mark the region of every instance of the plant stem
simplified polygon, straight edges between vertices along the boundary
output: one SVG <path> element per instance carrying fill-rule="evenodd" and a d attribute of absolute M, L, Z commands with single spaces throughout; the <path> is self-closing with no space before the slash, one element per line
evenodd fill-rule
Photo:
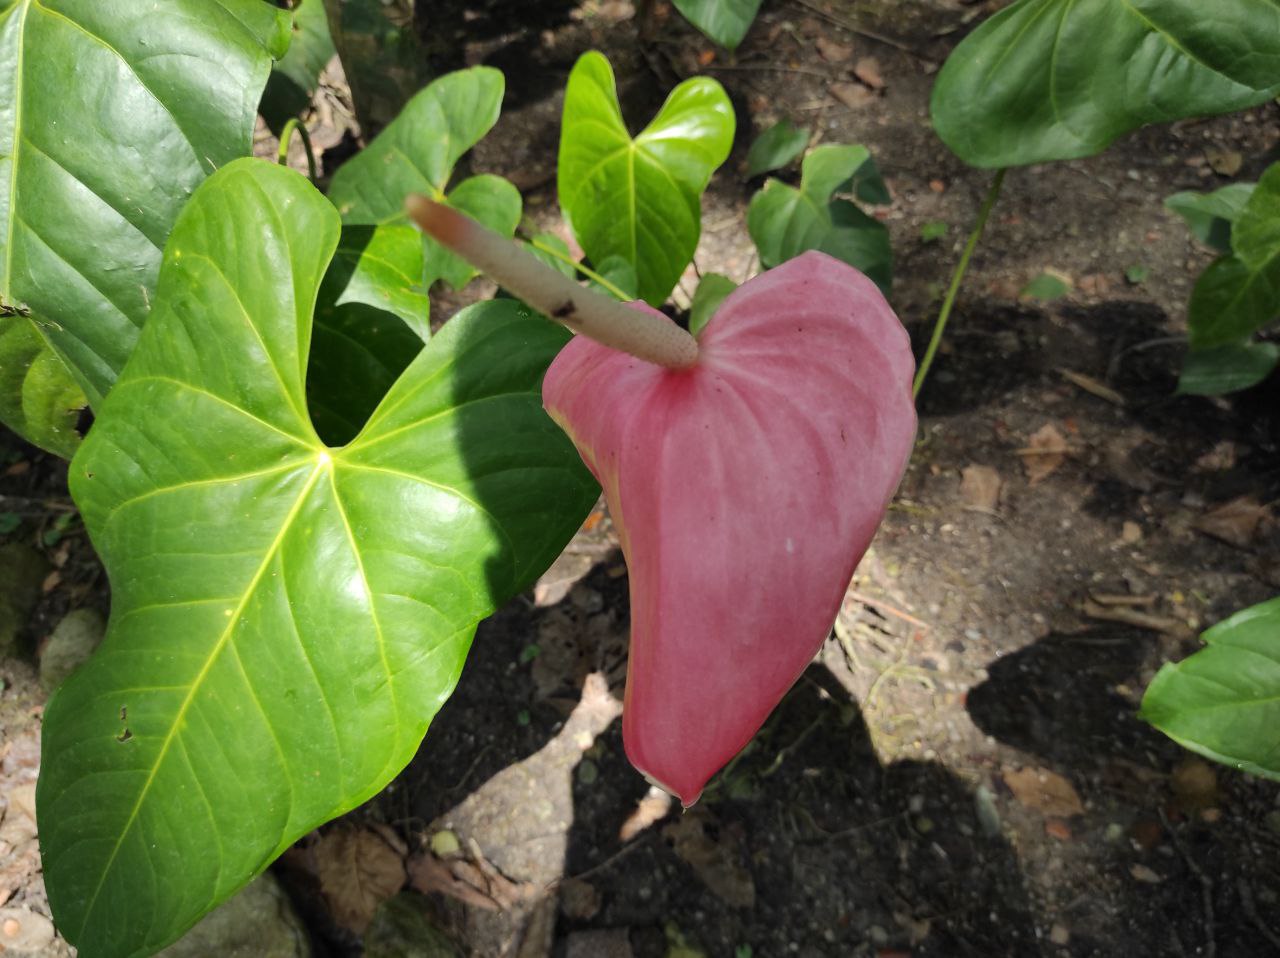
<path fill-rule="evenodd" d="M 671 369 L 685 369 L 695 364 L 699 355 L 696 339 L 669 319 L 653 310 L 632 308 L 582 286 L 573 279 L 546 265 L 525 248 L 457 211 L 416 193 L 406 198 L 406 211 L 422 230 L 506 288 L 530 306 L 577 333 L 583 334 L 606 346 Z"/>
<path fill-rule="evenodd" d="M 936 320 L 932 336 L 913 382 L 913 399 L 919 395 L 940 343 L 972 255 L 981 237 L 992 209 L 999 195 L 1006 171 L 1003 167 L 996 174 L 980 209 L 977 221 L 969 237 L 952 277 L 951 282 Z"/>
<path fill-rule="evenodd" d="M 279 142 L 278 164 L 288 166 L 288 153 L 293 133 L 297 131 L 303 143 L 307 159 L 310 178 L 314 184 L 317 178 L 317 165 L 309 133 L 305 125 L 296 117 L 289 119 L 282 129 Z"/>
<path fill-rule="evenodd" d="M 569 265 L 589 279 L 595 282 L 621 302 L 628 302 L 634 299 L 605 277 L 552 247 L 540 243 L 535 239 L 526 241 L 531 247 L 549 255 Z"/>

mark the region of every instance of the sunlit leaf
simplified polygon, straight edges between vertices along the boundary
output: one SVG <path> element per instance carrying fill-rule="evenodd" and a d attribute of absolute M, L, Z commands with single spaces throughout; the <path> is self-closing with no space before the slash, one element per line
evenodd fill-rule
<path fill-rule="evenodd" d="M 292 39 L 287 53 L 275 64 L 262 95 L 259 111 L 272 129 L 278 133 L 286 122 L 306 110 L 318 86 L 321 73 L 336 53 L 329 31 L 323 0 L 300 0 L 292 11 Z"/>

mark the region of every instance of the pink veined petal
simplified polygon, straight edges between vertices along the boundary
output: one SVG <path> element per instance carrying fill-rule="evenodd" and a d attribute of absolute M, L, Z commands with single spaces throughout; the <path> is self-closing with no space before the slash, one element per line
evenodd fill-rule
<path fill-rule="evenodd" d="M 543 401 L 601 483 L 627 559 L 630 578 L 632 635 L 623 720 L 627 755 L 638 769 L 692 805 L 710 777 L 748 742 L 819 649 L 906 466 L 917 425 L 910 388 L 914 367 L 907 334 L 876 286 L 859 271 L 822 253 L 809 252 L 755 278 L 730 294 L 699 337 L 699 361 L 692 369 L 669 371 L 577 336 L 557 357 L 544 380 Z"/>

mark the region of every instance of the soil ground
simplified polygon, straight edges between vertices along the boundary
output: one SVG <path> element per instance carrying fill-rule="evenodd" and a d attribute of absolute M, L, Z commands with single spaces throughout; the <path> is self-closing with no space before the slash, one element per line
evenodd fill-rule
<path fill-rule="evenodd" d="M 596 698 L 570 717 L 586 672 L 602 670 L 619 696 L 625 671 L 628 581 L 607 514 L 598 511 L 543 582 L 481 625 L 464 676 L 410 768 L 350 821 L 388 825 L 415 854 L 441 830 L 458 838 L 478 880 L 421 902 L 468 952 L 479 955 L 675 955 L 682 946 L 713 956 L 1280 956 L 1280 786 L 1198 761 L 1135 718 L 1142 692 L 1161 663 L 1190 654 L 1203 627 L 1280 591 L 1280 528 L 1266 506 L 1280 498 L 1280 384 L 1217 400 L 1174 396 L 1188 291 L 1210 256 L 1161 203 L 1171 193 L 1254 179 L 1280 153 L 1280 106 L 1247 113 L 1138 131 L 1095 159 L 1011 171 L 920 404 L 919 440 L 907 476 L 824 650 L 747 751 L 715 781 L 693 813 L 663 809 L 623 756 L 619 725 Z M 927 337 L 938 302 L 991 175 L 962 166 L 931 133 L 926 105 L 935 69 L 976 18 L 999 5 L 938 0 L 770 1 L 734 58 L 718 52 L 661 4 L 654 39 L 639 44 L 630 3 L 588 1 L 539 30 L 498 31 L 468 48 L 468 61 L 498 65 L 508 73 L 508 105 L 496 129 L 473 154 L 473 169 L 504 174 L 524 188 L 531 222 L 563 231 L 553 194 L 560 93 L 576 55 L 598 47 L 612 58 L 631 125 L 637 130 L 679 79 L 703 71 L 723 82 L 739 112 L 738 144 L 707 196 L 696 268 L 743 279 L 757 268 L 746 228 L 745 148 L 758 132 L 782 117 L 812 129 L 815 141 L 869 145 L 895 198 L 876 212 L 890 227 L 897 261 L 893 303 L 920 346 Z M 24 518 L 11 537 L 40 545 L 66 500 L 64 466 L 3 434 L 5 506 Z M 25 630 L 34 644 L 68 607 L 108 604 L 104 578 L 76 524 L 45 550 L 61 571 Z M 360 943 L 295 882 L 322 953 L 359 955 Z M 1048 268 L 1072 279 L 1072 291 L 1046 304 L 1019 297 L 1027 282 Z M 625 842 L 619 832 L 641 805 L 659 817 Z M 852 70 L 869 56 L 884 88 L 859 87 Z M 484 293 L 483 283 L 438 301 L 442 311 Z M 1245 496 L 1245 522 L 1217 510 Z M 925 223 L 946 224 L 942 239 L 921 238 Z"/>

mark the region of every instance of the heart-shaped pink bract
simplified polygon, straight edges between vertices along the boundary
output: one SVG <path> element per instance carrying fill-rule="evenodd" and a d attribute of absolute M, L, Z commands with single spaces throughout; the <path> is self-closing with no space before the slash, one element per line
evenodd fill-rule
<path fill-rule="evenodd" d="M 698 363 L 681 371 L 662 368 L 579 336 L 563 349 L 543 380 L 544 405 L 574 442 L 603 488 L 629 566 L 632 630 L 623 720 L 626 751 L 634 766 L 689 805 L 696 801 L 710 777 L 747 743 L 820 648 L 835 618 L 856 565 L 866 550 L 906 466 L 917 425 L 910 387 L 914 364 L 905 330 L 875 285 L 859 271 L 822 253 L 808 252 L 746 283 L 727 298 L 700 335 Z"/>

